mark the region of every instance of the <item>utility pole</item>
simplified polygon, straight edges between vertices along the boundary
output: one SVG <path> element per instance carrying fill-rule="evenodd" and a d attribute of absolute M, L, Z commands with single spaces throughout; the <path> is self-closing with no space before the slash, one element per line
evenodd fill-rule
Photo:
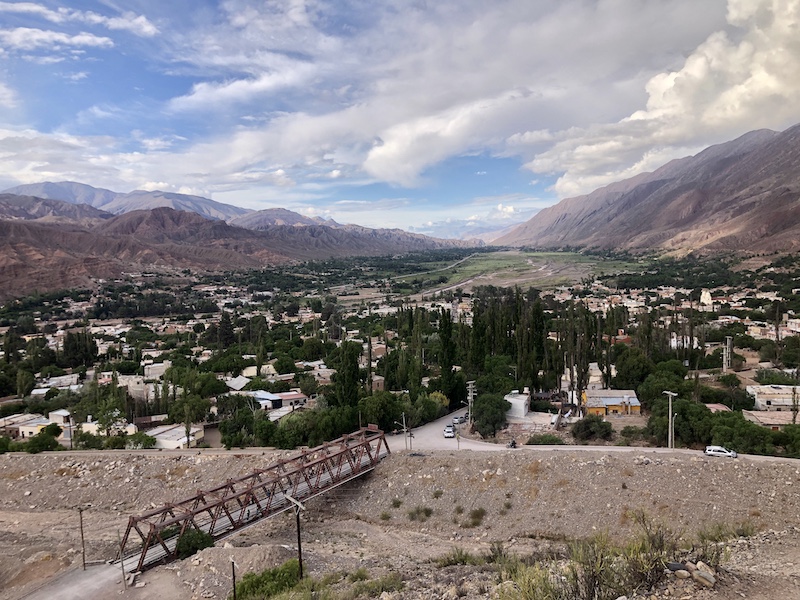
<path fill-rule="evenodd" d="M 85 572 L 86 569 L 85 552 L 85 541 L 84 534 L 82 513 L 84 509 L 82 507 L 78 507 L 80 526 L 80 530 L 82 550 L 82 568 Z"/>
<path fill-rule="evenodd" d="M 674 392 L 665 390 L 662 393 L 668 396 L 669 401 L 668 412 L 668 448 L 674 448 L 674 434 L 672 412 L 672 406 L 673 398 L 677 396 L 678 394 Z"/>
<path fill-rule="evenodd" d="M 468 405 L 469 415 L 469 424 L 471 425 L 474 419 L 473 412 L 473 402 L 476 394 L 476 390 L 475 386 L 476 382 L 473 380 L 467 382 Z"/>
<path fill-rule="evenodd" d="M 405 448 L 407 451 L 409 448 L 409 433 L 406 427 L 405 413 L 403 411 L 402 416 L 402 424 L 395 421 L 394 423 L 402 426 L 404 436 Z"/>
<path fill-rule="evenodd" d="M 306 511 L 305 506 L 300 502 L 288 494 L 284 494 L 286 498 L 295 505 L 294 510 L 296 518 L 298 555 L 299 567 L 299 578 L 303 579 L 303 574 L 302 549 L 301 544 L 300 515 L 300 511 Z"/>
<path fill-rule="evenodd" d="M 232 558 L 231 560 L 232 578 L 232 588 L 233 586 L 232 594 L 233 600 L 237 600 L 236 583 L 236 576 L 235 563 Z"/>

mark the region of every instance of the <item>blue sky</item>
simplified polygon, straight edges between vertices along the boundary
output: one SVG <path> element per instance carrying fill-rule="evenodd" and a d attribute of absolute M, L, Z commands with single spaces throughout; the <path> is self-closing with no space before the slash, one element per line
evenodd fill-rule
<path fill-rule="evenodd" d="M 79 2 L 0 2 L 0 190 L 23 183 L 72 180 L 122 192 L 147 188 L 195 194 L 253 209 L 278 207 L 372 227 L 396 227 L 438 235 L 509 225 L 562 198 L 575 196 L 761 127 L 782 131 L 800 120 L 800 0 L 493 0 L 226 0 L 102 0 Z"/>

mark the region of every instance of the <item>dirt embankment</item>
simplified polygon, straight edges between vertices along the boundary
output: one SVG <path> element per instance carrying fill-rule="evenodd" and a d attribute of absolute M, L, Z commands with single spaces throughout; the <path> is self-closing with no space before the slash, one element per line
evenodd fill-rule
<path fill-rule="evenodd" d="M 398 571 L 406 581 L 405 589 L 391 598 L 442 598 L 456 587 L 457 597 L 490 598 L 498 576 L 484 567 L 437 567 L 432 561 L 458 548 L 478 554 L 489 552 L 493 543 L 524 556 L 563 551 L 564 541 L 603 532 L 620 541 L 634 532 L 633 511 L 642 510 L 669 525 L 688 545 L 702 529 L 718 524 L 750 524 L 766 534 L 733 544 L 728 558 L 729 572 L 722 572 L 716 591 L 691 590 L 691 598 L 762 598 L 781 600 L 800 597 L 800 545 L 792 528 L 800 524 L 800 463 L 746 459 L 729 460 L 682 454 L 539 451 L 527 448 L 497 453 L 463 452 L 394 453 L 369 476 L 309 502 L 302 518 L 304 563 L 312 575 L 366 568 L 372 576 Z M 119 533 L 124 533 L 129 515 L 185 497 L 267 464 L 273 457 L 231 454 L 135 455 L 0 455 L 0 600 L 18 598 L 57 571 L 81 563 L 77 506 L 82 506 L 88 561 L 112 558 Z M 227 546 L 208 549 L 188 560 L 152 570 L 142 577 L 146 588 L 124 592 L 131 598 L 225 598 L 230 589 L 230 559 L 235 559 L 241 571 L 273 567 L 295 554 L 294 515 L 281 515 L 229 538 Z"/>

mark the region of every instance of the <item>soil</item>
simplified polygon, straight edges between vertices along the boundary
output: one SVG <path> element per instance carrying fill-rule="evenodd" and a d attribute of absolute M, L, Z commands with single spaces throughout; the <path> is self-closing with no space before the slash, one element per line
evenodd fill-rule
<path fill-rule="evenodd" d="M 479 556 L 501 551 L 529 559 L 563 556 L 568 541 L 603 533 L 620 543 L 636 533 L 635 512 L 641 510 L 676 533 L 688 554 L 699 533 L 725 523 L 758 532 L 726 543 L 714 590 L 670 577 L 660 589 L 641 597 L 732 600 L 742 598 L 797 599 L 800 595 L 800 497 L 800 462 L 744 457 L 735 460 L 708 458 L 699 453 L 654 453 L 643 448 L 625 452 L 520 449 L 491 452 L 443 450 L 393 453 L 371 474 L 309 502 L 301 518 L 303 562 L 307 573 L 315 577 L 364 569 L 372 579 L 396 572 L 405 580 L 403 590 L 382 595 L 389 599 L 446 598 L 496 598 L 502 582 L 494 566 L 437 566 L 436 561 L 458 550 Z M 91 563 L 112 558 L 129 516 L 184 497 L 275 461 L 277 453 L 212 453 L 65 453 L 0 456 L 0 600 L 19 599 L 51 580 L 56 573 L 81 567 L 81 546 L 78 507 L 83 507 L 86 559 Z M 231 589 L 231 560 L 235 561 L 238 576 L 278 565 L 297 554 L 294 514 L 283 514 L 252 526 L 188 559 L 149 570 L 136 579 L 142 587 L 115 591 L 132 599 L 169 598 L 226 598 Z"/>

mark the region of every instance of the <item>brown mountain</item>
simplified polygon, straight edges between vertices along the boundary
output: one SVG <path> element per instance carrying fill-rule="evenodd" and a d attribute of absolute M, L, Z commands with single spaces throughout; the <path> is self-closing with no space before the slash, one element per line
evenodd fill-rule
<path fill-rule="evenodd" d="M 528 221 L 492 243 L 497 245 L 526 246 L 545 248 L 610 248 L 634 250 L 651 249 L 712 252 L 748 251 L 753 252 L 795 251 L 800 244 L 800 124 L 781 133 L 764 130 L 754 131 L 728 143 L 713 146 L 694 156 L 673 161 L 655 171 L 603 187 L 587 195 L 568 199 L 541 211 Z"/>
<path fill-rule="evenodd" d="M 396 230 L 373 230 L 351 226 L 339 230 L 315 224 L 302 227 L 287 225 L 274 226 L 264 231 L 253 231 L 229 225 L 223 221 L 206 219 L 195 213 L 158 208 L 92 220 L 90 226 L 74 222 L 57 224 L 17 219 L 0 220 L 0 299 L 20 296 L 35 290 L 43 291 L 64 288 L 90 286 L 93 278 L 110 278 L 129 271 L 188 268 L 197 271 L 207 271 L 254 268 L 294 261 L 335 257 L 381 255 L 468 245 L 454 240 L 439 240 Z"/>

